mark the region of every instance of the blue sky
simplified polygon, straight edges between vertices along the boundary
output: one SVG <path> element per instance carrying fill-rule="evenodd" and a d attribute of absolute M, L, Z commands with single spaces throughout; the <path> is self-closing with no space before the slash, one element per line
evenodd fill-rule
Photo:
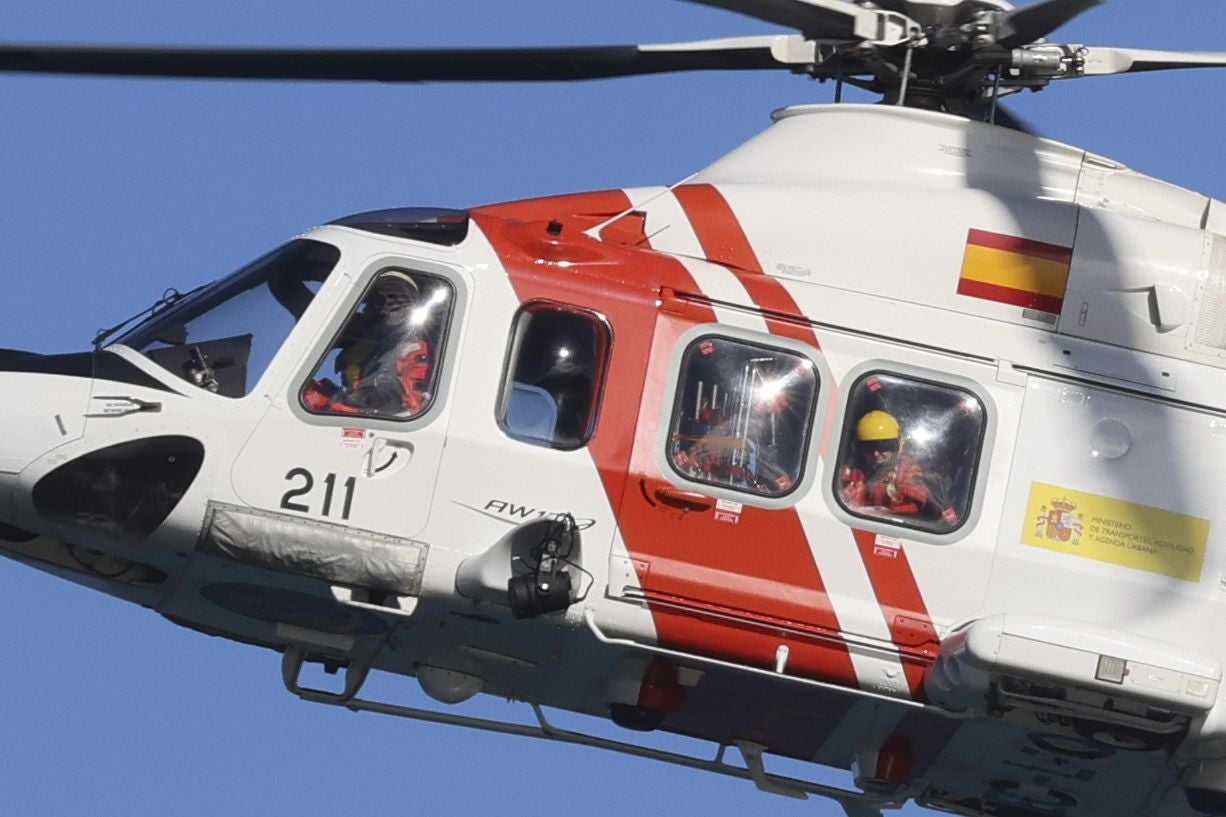
<path fill-rule="evenodd" d="M 52 351 L 85 349 L 95 331 L 148 306 L 168 285 L 183 288 L 222 275 L 311 225 L 354 211 L 408 204 L 461 206 L 558 192 L 672 182 L 700 168 L 764 128 L 774 107 L 830 99 L 830 88 L 789 76 L 716 74 L 557 85 L 450 85 L 416 86 L 115 80 L 0 76 L 0 346 Z M 536 801 L 538 775 L 549 765 L 562 780 L 563 800 L 583 815 L 644 814 L 835 814 L 836 806 L 794 803 L 755 792 L 751 785 L 580 749 L 566 749 L 306 705 L 282 691 L 276 655 L 180 630 L 155 615 L 0 562 L 0 724 L 0 810 L 12 814 L 238 815 L 354 812 L 472 814 L 524 810 Z M 127 0 L 119 5 L 63 0 L 8 0 L 0 8 L 0 40 L 115 43 L 430 46 L 658 42 L 766 32 L 772 28 L 731 14 L 672 0 L 449 0 L 351 0 L 345 4 L 306 0 Z M 1070 82 L 1018 100 L 1013 108 L 1045 133 L 1220 198 L 1226 198 L 1224 70 Z M 1220 0 L 1114 0 L 1059 32 L 1066 41 L 1176 49 L 1226 50 L 1226 8 Z M 413 681 L 384 686 L 408 702 L 420 699 Z M 865 217 L 866 235 L 890 229 Z"/>

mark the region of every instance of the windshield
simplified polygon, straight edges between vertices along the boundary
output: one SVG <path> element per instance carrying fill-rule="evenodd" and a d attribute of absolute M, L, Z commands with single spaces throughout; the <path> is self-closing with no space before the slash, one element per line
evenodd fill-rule
<path fill-rule="evenodd" d="M 338 248 L 315 240 L 296 239 L 226 278 L 206 286 L 168 308 L 159 311 L 116 341 L 132 348 L 188 382 L 227 397 L 242 397 L 252 390 L 340 258 Z"/>

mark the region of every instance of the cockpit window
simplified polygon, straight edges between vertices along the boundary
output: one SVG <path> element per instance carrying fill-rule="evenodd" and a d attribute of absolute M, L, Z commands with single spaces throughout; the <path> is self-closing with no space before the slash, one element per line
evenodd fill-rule
<path fill-rule="evenodd" d="M 971 392 L 953 386 L 885 372 L 869 372 L 850 387 L 834 492 L 839 504 L 852 515 L 935 534 L 947 534 L 959 529 L 968 517 L 986 428 L 986 415 L 982 401 Z"/>
<path fill-rule="evenodd" d="M 117 343 L 131 347 L 189 383 L 227 397 L 242 397 L 252 390 L 337 263 L 341 252 L 335 247 L 315 240 L 296 239 L 230 276 L 198 290 L 168 308 L 164 308 L 118 339 Z"/>
<path fill-rule="evenodd" d="M 455 299 L 454 286 L 441 277 L 416 271 L 388 268 L 377 275 L 299 396 L 303 407 L 312 413 L 350 415 L 408 420 L 424 415 L 433 402 L 441 369 L 440 363 Z"/>
<path fill-rule="evenodd" d="M 705 337 L 692 342 L 683 355 L 678 390 L 670 430 L 668 456 L 675 471 L 687 479 L 767 497 L 781 497 L 791 493 L 800 482 L 809 442 L 818 388 L 818 373 L 812 361 L 797 353 L 722 337 Z"/>

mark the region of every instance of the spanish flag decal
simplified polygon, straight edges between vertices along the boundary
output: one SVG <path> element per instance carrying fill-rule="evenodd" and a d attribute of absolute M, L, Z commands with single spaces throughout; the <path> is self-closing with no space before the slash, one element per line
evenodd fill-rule
<path fill-rule="evenodd" d="M 1068 280 L 1073 252 L 1071 248 L 979 230 L 971 229 L 968 235 L 965 256 L 957 290 L 959 294 L 1056 314 L 1060 313 Z"/>

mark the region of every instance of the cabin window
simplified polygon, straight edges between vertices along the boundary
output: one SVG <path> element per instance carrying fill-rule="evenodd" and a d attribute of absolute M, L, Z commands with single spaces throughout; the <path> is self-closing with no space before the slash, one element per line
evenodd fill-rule
<path fill-rule="evenodd" d="M 819 378 L 812 360 L 794 352 L 723 337 L 701 337 L 689 345 L 683 354 L 666 455 L 674 471 L 689 480 L 767 497 L 780 497 L 792 492 L 801 480 L 812 428 Z"/>
<path fill-rule="evenodd" d="M 312 413 L 410 420 L 424 414 L 433 403 L 442 363 L 441 359 L 455 299 L 454 287 L 441 277 L 402 269 L 386 269 L 375 277 L 299 396 L 303 407 Z"/>
<path fill-rule="evenodd" d="M 508 357 L 507 371 L 496 414 L 498 423 L 508 436 L 527 443 L 566 450 L 578 449 L 588 442 L 595 428 L 602 384 L 610 343 L 610 332 L 605 322 L 594 314 L 550 303 L 538 302 L 524 306 L 515 318 Z"/>
<path fill-rule="evenodd" d="M 970 391 L 950 385 L 877 370 L 861 376 L 850 388 L 833 491 L 838 502 L 849 514 L 933 534 L 948 534 L 958 529 L 969 516 L 985 433 L 986 417 L 983 402 Z"/>

